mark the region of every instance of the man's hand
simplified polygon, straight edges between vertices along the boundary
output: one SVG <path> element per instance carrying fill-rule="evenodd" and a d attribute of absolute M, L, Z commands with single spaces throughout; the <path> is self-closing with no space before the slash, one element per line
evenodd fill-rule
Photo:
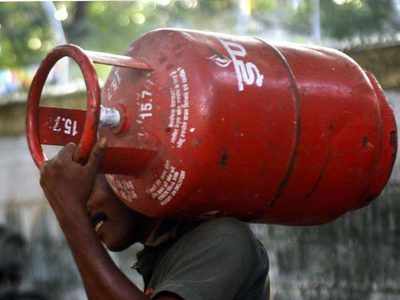
<path fill-rule="evenodd" d="M 45 162 L 41 168 L 40 172 L 41 174 L 40 183 L 47 198 L 57 217 L 62 218 L 72 219 L 83 214 L 87 215 L 86 208 L 86 203 L 92 190 L 100 161 L 103 155 L 106 144 L 106 139 L 101 139 L 95 146 L 89 158 L 88 162 L 84 165 L 74 161 L 73 159 L 77 146 L 72 143 L 67 144 L 54 158 Z"/>
<path fill-rule="evenodd" d="M 102 245 L 93 228 L 88 216 L 86 205 L 93 188 L 98 171 L 99 164 L 103 155 L 106 142 L 102 139 L 94 148 L 87 163 L 83 166 L 72 159 L 77 148 L 76 144 L 68 144 L 52 159 L 44 163 L 41 169 L 41 177 L 40 182 L 45 194 L 57 217 L 61 227 L 69 244 L 83 281 L 89 300 L 148 300 L 149 298 L 140 290 L 118 269 Z M 162 295 L 156 299 L 163 300 L 179 300 L 179 296 L 169 295 Z"/>

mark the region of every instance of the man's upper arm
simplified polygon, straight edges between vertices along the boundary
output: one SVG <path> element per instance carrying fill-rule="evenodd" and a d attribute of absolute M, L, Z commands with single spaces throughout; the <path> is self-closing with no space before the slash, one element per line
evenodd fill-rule
<path fill-rule="evenodd" d="M 172 246 L 155 270 L 150 285 L 154 290 L 153 299 L 164 300 L 175 300 L 179 299 L 190 300 L 226 300 L 233 299 L 241 289 L 245 288 L 255 268 L 255 264 L 260 264 L 257 249 L 257 242 L 246 225 L 233 219 L 225 218 L 208 222 L 203 224 L 184 236 Z"/>

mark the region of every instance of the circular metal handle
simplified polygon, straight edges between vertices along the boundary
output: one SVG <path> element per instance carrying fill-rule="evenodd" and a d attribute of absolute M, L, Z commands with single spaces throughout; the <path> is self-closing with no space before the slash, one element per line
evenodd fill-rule
<path fill-rule="evenodd" d="M 40 65 L 32 81 L 28 95 L 27 106 L 27 115 L 26 124 L 28 145 L 34 161 L 40 169 L 46 159 L 40 142 L 39 129 L 39 107 L 42 91 L 47 78 L 50 71 L 59 59 L 67 56 L 71 58 L 78 64 L 83 75 L 87 91 L 87 101 L 86 116 L 81 138 L 78 145 L 77 150 L 74 156 L 74 160 L 81 163 L 85 163 L 89 157 L 92 149 L 96 141 L 96 136 L 99 119 L 100 109 L 100 89 L 95 69 L 91 59 L 80 47 L 70 44 L 55 47 L 47 56 Z"/>

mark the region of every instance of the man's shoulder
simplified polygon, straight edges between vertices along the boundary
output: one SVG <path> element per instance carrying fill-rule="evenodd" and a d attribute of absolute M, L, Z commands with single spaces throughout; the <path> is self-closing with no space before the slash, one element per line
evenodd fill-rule
<path fill-rule="evenodd" d="M 254 253 L 258 248 L 262 247 L 261 243 L 256 239 L 248 224 L 237 219 L 228 217 L 224 217 L 205 221 L 184 235 L 177 243 L 182 243 L 191 247 L 196 247 L 200 244 L 204 246 L 212 248 L 216 247 L 228 250 L 236 249 L 229 252 L 239 255 L 247 252 L 250 255 Z"/>
<path fill-rule="evenodd" d="M 247 223 L 242 222 L 237 219 L 229 217 L 223 217 L 219 218 L 213 219 L 203 222 L 192 230 L 191 234 L 197 235 L 201 235 L 206 234 L 210 237 L 234 237 L 238 239 L 244 239 L 253 238 L 254 236 Z"/>
<path fill-rule="evenodd" d="M 265 299 L 264 282 L 260 278 L 265 279 L 268 273 L 268 261 L 265 250 L 261 244 L 255 237 L 247 224 L 236 219 L 224 217 L 203 222 L 180 237 L 166 252 L 155 268 L 149 286 L 155 289 L 155 293 L 168 292 L 178 295 L 183 299 L 234 299 L 235 295 L 240 295 L 240 299 Z M 257 293 L 263 296 L 253 297 L 253 293 L 258 285 Z"/>

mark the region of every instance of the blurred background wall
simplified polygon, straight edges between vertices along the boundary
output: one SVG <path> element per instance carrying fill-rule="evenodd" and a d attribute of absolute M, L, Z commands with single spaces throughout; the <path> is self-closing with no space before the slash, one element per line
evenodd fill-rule
<path fill-rule="evenodd" d="M 50 49 L 59 43 L 72 42 L 87 49 L 123 53 L 129 43 L 145 32 L 158 27 L 181 27 L 239 34 L 257 35 L 271 41 L 275 40 L 326 45 L 345 51 L 364 67 L 374 73 L 383 86 L 399 121 L 400 115 L 400 41 L 400 1 L 396 0 L 208 0 L 145 0 L 129 2 L 88 2 L 0 3 L 0 300 L 25 295 L 26 299 L 85 299 L 80 279 L 68 248 L 55 219 L 44 198 L 38 183 L 38 173 L 32 161 L 25 142 L 24 129 L 26 91 L 39 62 Z M 295 228 L 267 225 L 254 225 L 253 228 L 268 250 L 271 262 L 272 298 L 278 300 L 310 299 L 385 300 L 400 299 L 400 288 L 397 283 L 400 273 L 398 266 L 400 239 L 400 205 L 396 201 L 399 195 L 399 165 L 397 161 L 390 182 L 378 200 L 368 207 L 344 216 L 332 224 L 308 228 Z M 85 95 L 79 71 L 74 64 L 64 60 L 50 77 L 45 97 L 47 102 L 63 105 L 83 101 Z M 113 257 L 129 276 L 140 284 L 140 277 L 128 267 L 134 263 L 136 247 Z M 103 67 L 98 69 L 102 81 L 106 78 L 109 68 Z"/>

